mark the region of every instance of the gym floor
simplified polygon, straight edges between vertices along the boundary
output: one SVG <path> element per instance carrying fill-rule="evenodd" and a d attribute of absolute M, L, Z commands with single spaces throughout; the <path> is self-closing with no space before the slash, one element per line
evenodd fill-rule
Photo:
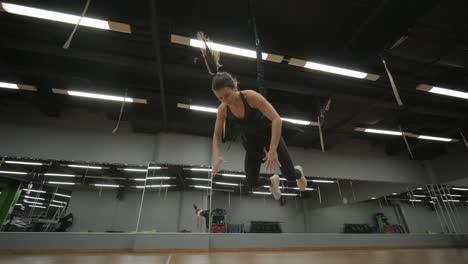
<path fill-rule="evenodd" d="M 269 264 L 286 263 L 290 264 L 303 263 L 318 263 L 322 264 L 345 263 L 353 263 L 360 264 L 371 263 L 386 264 L 409 263 L 414 264 L 418 263 L 431 264 L 441 263 L 460 264 L 464 264 L 468 263 L 468 249 L 444 248 L 446 249 L 384 249 L 362 250 L 336 250 L 314 251 L 283 252 L 279 251 L 273 252 L 240 252 L 218 253 L 188 253 L 166 254 L 133 253 L 125 254 L 115 254 L 111 253 L 107 254 L 51 254 L 29 255 L 0 255 L 0 262 L 4 264 L 43 263 L 65 263 L 69 264 L 80 263 L 94 264 L 107 263 L 118 264 L 137 263 L 168 264 L 184 264 L 221 263 L 225 264 L 238 263 L 246 263 Z"/>

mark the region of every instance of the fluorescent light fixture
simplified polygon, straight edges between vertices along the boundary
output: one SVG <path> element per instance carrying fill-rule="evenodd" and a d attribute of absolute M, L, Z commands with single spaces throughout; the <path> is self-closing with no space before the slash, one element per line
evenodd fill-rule
<path fill-rule="evenodd" d="M 384 130 L 376 129 L 372 129 L 366 128 L 364 131 L 364 132 L 371 133 L 383 134 L 390 135 L 395 135 L 400 136 L 404 133 L 401 132 L 395 131 Z"/>
<path fill-rule="evenodd" d="M 198 111 L 208 112 L 213 113 L 217 113 L 218 109 L 217 108 L 201 106 L 184 104 L 178 103 L 177 107 L 187 109 Z M 282 118 L 284 117 L 280 118 L 284 121 L 296 124 L 303 125 L 308 125 L 319 126 L 319 122 L 301 120 L 288 118 Z"/>
<path fill-rule="evenodd" d="M 399 195 L 399 193 L 392 193 L 392 195 Z"/>
<path fill-rule="evenodd" d="M 62 94 L 80 97 L 90 98 L 97 99 L 115 101 L 131 103 L 136 103 L 147 104 L 147 100 L 145 99 L 134 98 L 117 96 L 102 94 L 92 93 L 77 91 L 66 90 L 53 88 L 52 91 L 57 94 Z"/>
<path fill-rule="evenodd" d="M 40 190 L 26 189 L 22 189 L 25 191 L 30 192 L 45 193 L 47 192 L 45 191 Z"/>
<path fill-rule="evenodd" d="M 208 47 L 212 50 L 239 56 L 251 58 L 256 58 L 257 56 L 255 50 L 252 50 L 235 47 L 212 42 L 207 42 Z M 197 39 L 193 39 L 185 37 L 179 35 L 171 34 L 171 42 L 183 45 L 197 48 L 201 48 L 205 47 L 205 43 L 202 41 Z M 284 56 L 277 55 L 268 53 L 262 53 L 262 59 L 270 61 L 279 63 L 283 61 Z"/>
<path fill-rule="evenodd" d="M 134 186 L 137 188 L 159 188 L 172 187 L 173 185 L 166 184 L 164 185 L 154 185 L 138 186 Z"/>
<path fill-rule="evenodd" d="M 423 190 L 423 188 L 416 188 L 416 190 Z"/>
<path fill-rule="evenodd" d="M 212 42 L 207 42 L 208 47 L 212 50 L 235 55 L 252 58 L 256 58 L 257 57 L 256 52 L 255 50 L 251 50 L 220 44 Z M 205 47 L 205 43 L 203 41 L 195 39 L 190 39 L 190 46 L 197 48 L 201 48 Z M 267 54 L 266 53 L 262 53 L 262 59 L 265 60 L 267 56 Z"/>
<path fill-rule="evenodd" d="M 45 198 L 38 197 L 34 197 L 26 195 L 24 197 L 29 199 L 40 200 L 45 200 Z"/>
<path fill-rule="evenodd" d="M 462 197 L 462 195 L 450 194 L 447 196 L 458 197 Z"/>
<path fill-rule="evenodd" d="M 417 136 L 417 138 L 422 139 L 424 139 L 438 141 L 442 141 L 449 142 L 453 140 L 449 138 L 435 137 L 430 136 L 418 135 L 420 136 Z"/>
<path fill-rule="evenodd" d="M 67 202 L 60 201 L 56 200 L 52 200 L 52 202 L 54 202 L 62 204 L 67 204 Z"/>
<path fill-rule="evenodd" d="M 305 188 L 304 191 L 312 191 L 315 189 L 311 188 Z M 296 187 L 292 188 L 295 190 L 300 190 L 300 188 Z"/>
<path fill-rule="evenodd" d="M 131 33 L 130 25 L 121 23 L 103 20 L 84 17 L 80 20 L 80 16 L 57 12 L 36 8 L 2 2 L 0 10 L 13 14 L 26 16 L 31 17 L 76 25 L 79 22 L 81 26 L 96 28 L 100 29 L 116 31 L 124 33 Z"/>
<path fill-rule="evenodd" d="M 336 183 L 334 181 L 328 180 L 310 180 L 311 182 L 320 183 Z"/>
<path fill-rule="evenodd" d="M 25 206 L 22 204 L 17 204 L 19 203 L 15 204 L 15 206 Z"/>
<path fill-rule="evenodd" d="M 362 79 L 372 80 L 373 81 L 377 80 L 380 76 L 378 75 L 362 72 L 334 66 L 319 63 L 292 58 L 291 58 L 287 64 L 310 69 L 330 73 L 351 77 Z"/>
<path fill-rule="evenodd" d="M 271 195 L 271 193 L 269 192 L 261 192 L 256 191 L 252 192 L 252 194 L 263 195 Z M 298 196 L 298 194 L 288 193 L 281 193 L 281 196 Z"/>
<path fill-rule="evenodd" d="M 47 207 L 36 205 L 28 205 L 29 207 L 36 208 L 41 208 L 45 209 Z"/>
<path fill-rule="evenodd" d="M 71 198 L 71 196 L 57 193 L 54 193 L 54 195 L 62 197 Z"/>
<path fill-rule="evenodd" d="M 189 168 L 190 171 L 199 171 L 210 172 L 213 170 L 210 168 Z"/>
<path fill-rule="evenodd" d="M 453 190 L 466 191 L 468 191 L 468 188 L 450 188 Z"/>
<path fill-rule="evenodd" d="M 265 188 L 270 188 L 270 186 L 266 185 L 262 186 Z M 279 186 L 280 189 L 288 188 L 289 187 L 285 187 Z"/>
<path fill-rule="evenodd" d="M 124 168 L 124 171 L 140 172 L 147 172 L 147 169 L 140 169 L 128 168 Z"/>
<path fill-rule="evenodd" d="M 258 192 L 254 191 L 256 192 L 252 192 L 253 194 L 264 195 L 271 195 L 271 193 L 269 192 Z"/>
<path fill-rule="evenodd" d="M 39 202 L 35 202 L 24 199 L 23 201 L 26 203 L 31 204 L 37 204 L 41 205 L 44 203 Z"/>
<path fill-rule="evenodd" d="M 69 182 L 60 182 L 50 181 L 47 183 L 51 184 L 64 185 L 74 185 L 77 183 Z"/>
<path fill-rule="evenodd" d="M 304 64 L 304 68 L 331 73 L 362 79 L 366 78 L 367 77 L 367 73 L 352 70 L 333 66 L 307 61 L 305 65 Z"/>
<path fill-rule="evenodd" d="M 158 170 L 163 168 L 161 167 L 158 166 L 154 167 L 148 167 L 149 170 Z"/>
<path fill-rule="evenodd" d="M 191 187 L 203 189 L 211 189 L 211 187 L 210 186 L 206 186 L 194 185 L 190 185 Z"/>
<path fill-rule="evenodd" d="M 412 195 L 415 197 L 428 197 L 425 195 Z"/>
<path fill-rule="evenodd" d="M 93 184 L 94 186 L 101 187 L 107 187 L 116 188 L 121 187 L 120 185 L 104 184 Z"/>
<path fill-rule="evenodd" d="M 234 186 L 239 186 L 239 184 L 232 183 L 220 182 L 214 182 L 214 183 L 219 185 Z"/>
<path fill-rule="evenodd" d="M 413 202 L 422 202 L 422 200 L 413 199 L 409 199 L 408 201 Z"/>
<path fill-rule="evenodd" d="M 468 99 L 468 93 L 455 90 L 449 89 L 433 86 L 422 84 L 421 84 L 416 87 L 417 90 L 424 91 L 428 92 L 442 95 L 455 97 L 464 99 Z"/>
<path fill-rule="evenodd" d="M 314 121 L 309 121 L 294 119 L 289 118 L 285 118 L 281 117 L 282 120 L 288 122 L 301 125 L 308 125 L 319 126 L 319 123 Z"/>
<path fill-rule="evenodd" d="M 95 169 L 102 169 L 102 167 L 94 166 L 79 165 L 71 164 L 72 165 L 67 165 L 68 167 L 79 168 Z"/>
<path fill-rule="evenodd" d="M 56 177 L 76 177 L 76 175 L 72 174 L 62 174 L 50 173 L 46 173 L 42 175 L 45 175 L 43 176 Z"/>
<path fill-rule="evenodd" d="M 290 193 L 281 193 L 281 196 L 298 196 L 298 194 Z"/>
<path fill-rule="evenodd" d="M 206 181 L 210 182 L 211 180 L 212 179 L 202 178 L 187 178 L 195 181 Z"/>
<path fill-rule="evenodd" d="M 61 205 L 49 204 L 50 208 L 51 207 L 63 208 L 65 207 Z"/>
<path fill-rule="evenodd" d="M 221 173 L 220 175 L 227 177 L 242 178 L 246 178 L 246 175 L 233 174 L 227 173 Z"/>
<path fill-rule="evenodd" d="M 459 140 L 455 139 L 445 138 L 439 137 L 435 137 L 423 135 L 419 135 L 411 133 L 406 132 L 394 131 L 386 130 L 374 129 L 357 127 L 353 130 L 363 132 L 381 134 L 400 136 L 404 135 L 407 137 L 409 137 L 421 139 L 433 140 L 449 142 L 452 141 L 452 142 L 456 142 Z"/>
<path fill-rule="evenodd" d="M 454 200 L 451 199 L 447 200 L 443 200 L 443 202 L 460 202 L 460 200 Z"/>
<path fill-rule="evenodd" d="M 1 88 L 12 89 L 19 89 L 18 85 L 13 83 L 1 82 L 0 81 L 0 86 Z"/>
<path fill-rule="evenodd" d="M 29 174 L 25 172 L 11 171 L 0 171 L 0 173 L 7 174 L 13 174 L 24 175 Z"/>
<path fill-rule="evenodd" d="M 148 177 L 145 179 L 150 180 L 160 180 L 173 179 L 173 177 L 162 176 L 160 177 Z"/>
<path fill-rule="evenodd" d="M 138 181 L 144 181 L 147 179 L 141 178 L 135 178 L 131 180 Z"/>
<path fill-rule="evenodd" d="M 43 163 L 31 162 L 14 161 L 13 161 L 3 161 L 6 163 L 13 164 L 28 165 L 40 166 L 44 164 Z"/>
<path fill-rule="evenodd" d="M 21 84 L 17 84 L 4 82 L 0 82 L 0 88 L 12 89 L 16 90 L 20 89 L 19 90 L 38 91 L 37 90 L 34 86 Z M 1 7 L 0 10 L 1 12 Z"/>
<path fill-rule="evenodd" d="M 217 113 L 217 108 L 204 107 L 200 106 L 196 106 L 190 105 L 190 109 L 193 110 L 206 112 Z"/>
<path fill-rule="evenodd" d="M 284 181 L 288 180 L 285 178 L 280 178 L 280 180 Z"/>
<path fill-rule="evenodd" d="M 374 200 L 378 198 L 375 197 L 371 197 L 370 199 Z"/>
<path fill-rule="evenodd" d="M 187 109 L 198 111 L 214 113 L 217 113 L 218 109 L 216 108 L 201 106 L 192 105 L 177 103 L 178 108 L 182 108 Z"/>

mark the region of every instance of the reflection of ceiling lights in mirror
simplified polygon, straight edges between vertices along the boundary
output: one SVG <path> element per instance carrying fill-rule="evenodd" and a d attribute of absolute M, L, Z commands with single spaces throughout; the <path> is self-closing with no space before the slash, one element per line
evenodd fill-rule
<path fill-rule="evenodd" d="M 46 173 L 42 175 L 47 176 L 52 177 L 50 176 L 59 177 L 75 177 L 78 175 L 70 174 L 66 174 L 50 173 Z"/>
<path fill-rule="evenodd" d="M 4 161 L 4 163 L 13 164 L 26 165 L 39 166 L 43 165 L 43 163 L 33 162 L 16 161 Z"/>
<path fill-rule="evenodd" d="M 334 181 L 330 180 L 309 180 L 310 182 L 321 183 L 336 183 Z"/>
<path fill-rule="evenodd" d="M 211 187 L 210 186 L 206 186 L 194 185 L 190 185 L 190 187 L 192 187 L 202 189 L 211 189 Z"/>
<path fill-rule="evenodd" d="M 50 181 L 47 183 L 51 184 L 62 185 L 74 185 L 77 183 L 69 182 L 60 182 Z"/>
<path fill-rule="evenodd" d="M 188 170 L 193 171 L 198 171 L 211 172 L 211 169 L 209 168 L 188 168 Z M 184 169 L 186 169 L 185 167 Z"/>
<path fill-rule="evenodd" d="M 29 207 L 36 208 L 40 208 L 45 209 L 46 207 L 38 205 L 28 205 Z"/>
<path fill-rule="evenodd" d="M 7 174 L 13 174 L 22 175 L 26 175 L 29 174 L 25 172 L 11 171 L 6 171 L 0 170 L 0 173 Z"/>
<path fill-rule="evenodd" d="M 71 198 L 71 196 L 58 193 L 54 193 L 54 195 L 68 198 Z"/>
<path fill-rule="evenodd" d="M 45 200 L 45 198 L 38 197 L 34 197 L 26 195 L 24 197 L 29 199 L 40 200 Z"/>
<path fill-rule="evenodd" d="M 124 168 L 124 171 L 140 172 L 147 172 L 147 169 L 142 169 L 128 168 Z"/>
<path fill-rule="evenodd" d="M 102 167 L 96 166 L 80 165 L 74 164 L 71 164 L 67 165 L 68 167 L 79 168 L 94 169 L 102 169 Z"/>
<path fill-rule="evenodd" d="M 26 203 L 33 204 L 37 204 L 41 205 L 44 203 L 39 202 L 35 202 L 24 199 L 23 201 Z"/>
<path fill-rule="evenodd" d="M 175 185 L 164 184 L 166 185 L 154 185 L 138 186 L 134 186 L 137 188 L 162 188 L 171 187 Z"/>
<path fill-rule="evenodd" d="M 246 175 L 235 174 L 227 173 L 223 173 L 219 174 L 219 175 L 227 177 L 242 178 L 246 178 Z"/>
<path fill-rule="evenodd" d="M 121 187 L 120 185 L 104 184 L 93 184 L 94 186 L 101 187 L 105 187 L 116 188 Z"/>
<path fill-rule="evenodd" d="M 214 182 L 214 183 L 219 185 L 234 186 L 239 186 L 239 184 L 233 183 L 219 182 Z"/>
<path fill-rule="evenodd" d="M 455 187 L 450 189 L 452 189 L 452 190 L 467 191 L 468 191 L 468 188 L 459 188 Z"/>
<path fill-rule="evenodd" d="M 23 189 L 24 191 L 31 192 L 46 193 L 46 191 L 41 190 L 27 189 Z"/>
<path fill-rule="evenodd" d="M 196 181 L 206 181 L 210 182 L 211 181 L 211 177 L 210 179 L 206 178 L 207 179 L 203 178 L 188 178 L 188 179 Z"/>

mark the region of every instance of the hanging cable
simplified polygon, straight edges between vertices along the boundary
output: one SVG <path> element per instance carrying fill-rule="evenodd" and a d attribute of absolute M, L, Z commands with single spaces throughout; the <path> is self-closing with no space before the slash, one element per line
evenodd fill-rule
<path fill-rule="evenodd" d="M 77 30 L 78 26 L 79 26 L 82 19 L 85 15 L 90 4 L 91 0 L 87 0 L 85 7 L 81 15 L 72 32 L 67 40 L 64 44 L 63 47 L 64 49 L 68 49 L 70 45 L 75 33 Z"/>
<path fill-rule="evenodd" d="M 120 112 L 117 124 L 112 133 L 115 134 L 119 128 L 120 123 L 123 113 L 125 102 L 126 97 L 127 99 L 127 95 L 128 89 L 127 87 L 125 92 L 124 99 L 124 100 L 123 100 L 121 105 Z"/>

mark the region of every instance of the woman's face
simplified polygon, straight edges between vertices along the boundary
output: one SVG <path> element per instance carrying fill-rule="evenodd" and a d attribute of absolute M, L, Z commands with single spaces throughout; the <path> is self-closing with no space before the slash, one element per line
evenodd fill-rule
<path fill-rule="evenodd" d="M 218 98 L 221 103 L 226 103 L 224 104 L 230 105 L 232 104 L 235 98 L 237 90 L 236 88 L 227 87 L 223 87 L 223 88 L 213 91 L 213 92 L 217 98 Z"/>

